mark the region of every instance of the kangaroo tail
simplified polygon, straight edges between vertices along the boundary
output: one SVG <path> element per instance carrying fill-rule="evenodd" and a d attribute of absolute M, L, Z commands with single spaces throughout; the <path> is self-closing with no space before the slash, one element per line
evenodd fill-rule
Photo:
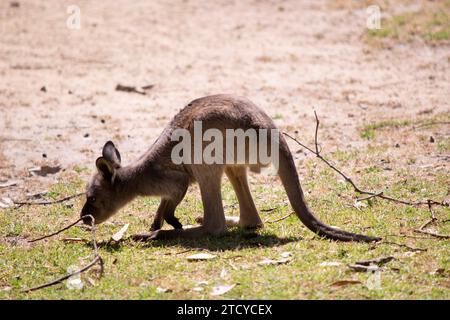
<path fill-rule="evenodd" d="M 279 168 L 278 172 L 291 204 L 296 214 L 305 226 L 315 233 L 326 238 L 343 241 L 375 242 L 382 239 L 378 237 L 373 237 L 352 233 L 328 226 L 317 218 L 308 207 L 305 201 L 304 196 L 294 162 L 293 158 L 284 137 L 280 133 L 279 150 Z"/>

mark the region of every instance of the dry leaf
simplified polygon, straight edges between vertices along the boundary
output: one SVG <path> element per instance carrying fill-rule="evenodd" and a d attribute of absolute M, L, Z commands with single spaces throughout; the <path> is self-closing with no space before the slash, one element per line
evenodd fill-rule
<path fill-rule="evenodd" d="M 144 288 L 145 288 L 151 285 L 151 283 L 147 281 L 144 281 L 140 283 L 139 286 L 139 287 Z"/>
<path fill-rule="evenodd" d="M 88 283 L 92 286 L 95 286 L 96 284 L 95 280 L 89 277 L 87 279 Z"/>
<path fill-rule="evenodd" d="M 349 264 L 348 267 L 354 271 L 359 272 L 363 272 L 374 271 L 379 270 L 379 267 L 376 265 L 369 265 L 369 266 L 357 264 Z"/>
<path fill-rule="evenodd" d="M 341 281 L 337 281 L 331 284 L 330 286 L 335 287 L 340 287 L 350 285 L 358 284 L 362 284 L 362 282 L 357 280 L 339 280 Z"/>
<path fill-rule="evenodd" d="M 156 290 L 157 293 L 162 293 L 171 292 L 172 290 L 167 288 L 159 287 L 157 287 Z"/>
<path fill-rule="evenodd" d="M 210 260 L 216 258 L 217 256 L 207 253 L 200 253 L 192 255 L 191 255 L 187 257 L 187 260 L 189 261 L 193 261 Z"/>
<path fill-rule="evenodd" d="M 233 289 L 236 285 L 237 284 L 233 284 L 231 285 L 220 285 L 213 287 L 211 294 L 211 296 L 219 296 L 224 294 L 228 292 Z"/>
<path fill-rule="evenodd" d="M 323 262 L 318 265 L 323 267 L 326 266 L 339 266 L 343 264 L 340 262 Z"/>
<path fill-rule="evenodd" d="M 265 259 L 259 262 L 258 261 L 258 265 L 276 265 L 283 264 L 287 263 L 291 261 L 291 259 L 285 258 L 277 260 L 268 259 Z"/>
<path fill-rule="evenodd" d="M 223 268 L 220 274 L 220 278 L 224 279 L 229 277 L 229 272 L 224 268 Z"/>
<path fill-rule="evenodd" d="M 30 168 L 27 170 L 29 171 L 31 175 L 36 175 L 45 177 L 46 176 L 50 174 L 54 174 L 62 170 L 61 166 L 54 166 L 54 167 L 44 165 L 46 166 L 41 166 Z"/>
<path fill-rule="evenodd" d="M 354 206 L 354 207 L 358 208 L 356 209 L 366 208 L 368 205 L 364 202 L 356 200 L 355 199 Z"/>
<path fill-rule="evenodd" d="M 0 184 L 0 188 L 6 188 L 8 187 L 17 185 L 20 181 L 18 180 L 10 180 L 8 181 L 1 181 Z"/>
<path fill-rule="evenodd" d="M 356 262 L 356 264 L 361 265 L 367 266 L 372 265 L 376 265 L 380 266 L 389 262 L 395 259 L 393 256 L 389 256 L 387 257 L 383 257 L 375 259 L 363 261 Z"/>
<path fill-rule="evenodd" d="M 431 275 L 444 275 L 446 272 L 447 271 L 443 268 L 439 268 L 429 273 Z"/>
<path fill-rule="evenodd" d="M 137 86 L 129 86 L 118 84 L 115 89 L 116 91 L 131 92 L 132 92 L 144 95 L 146 94 L 146 90 L 150 90 L 151 89 L 155 86 L 154 84 L 142 86 L 141 87 Z"/>
<path fill-rule="evenodd" d="M 123 237 L 129 226 L 129 223 L 127 223 L 116 233 L 110 238 L 115 241 L 120 241 Z"/>
<path fill-rule="evenodd" d="M 14 205 L 14 201 L 13 203 L 12 199 L 5 197 L 4 197 L 0 199 L 0 208 L 5 208 L 12 207 Z"/>

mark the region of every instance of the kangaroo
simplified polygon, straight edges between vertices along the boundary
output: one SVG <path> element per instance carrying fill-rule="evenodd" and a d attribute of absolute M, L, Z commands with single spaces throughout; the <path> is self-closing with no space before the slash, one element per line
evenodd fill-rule
<path fill-rule="evenodd" d="M 227 226 L 237 226 L 245 228 L 261 228 L 263 224 L 253 201 L 247 181 L 247 170 L 258 171 L 267 164 L 248 162 L 248 146 L 246 146 L 246 157 L 244 163 L 175 163 L 171 157 L 173 149 L 177 143 L 171 137 L 176 129 L 184 129 L 194 135 L 194 122 L 201 121 L 204 130 L 212 128 L 224 132 L 228 129 L 276 129 L 274 122 L 267 114 L 248 99 L 232 95 L 221 94 L 199 98 L 191 102 L 176 115 L 149 149 L 133 163 L 127 166 L 122 166 L 120 153 L 110 140 L 104 145 L 101 156 L 95 161 L 97 170 L 87 187 L 86 200 L 81 213 L 84 223 L 90 222 L 88 215 L 93 215 L 96 224 L 104 222 L 126 204 L 138 196 L 159 196 L 161 200 L 149 233 L 136 236 L 142 240 L 153 239 L 196 238 L 208 235 L 220 235 L 226 232 Z M 315 216 L 306 204 L 292 155 L 282 134 L 278 133 L 278 150 L 279 154 L 278 173 L 295 213 L 304 225 L 319 236 L 335 240 L 371 242 L 380 240 L 381 238 L 352 233 L 326 225 Z M 175 216 L 175 210 L 184 197 L 190 184 L 198 182 L 204 209 L 203 216 L 198 219 L 201 224 L 195 227 L 183 229 L 181 224 Z M 240 213 L 239 217 L 225 217 L 221 195 L 221 182 L 223 174 L 227 176 L 238 198 Z M 164 220 L 175 228 L 168 230 L 161 230 Z M 207 144 L 202 144 L 203 150 Z"/>

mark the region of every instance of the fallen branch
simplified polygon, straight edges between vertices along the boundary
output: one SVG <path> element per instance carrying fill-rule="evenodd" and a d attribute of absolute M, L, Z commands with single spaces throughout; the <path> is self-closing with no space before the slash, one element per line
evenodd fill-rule
<path fill-rule="evenodd" d="M 415 229 L 414 232 L 419 233 L 426 234 L 437 238 L 446 239 L 450 239 L 450 235 L 445 235 L 436 233 L 431 231 Z"/>
<path fill-rule="evenodd" d="M 85 194 L 84 191 L 83 193 L 79 193 L 74 195 L 68 196 L 61 199 L 54 200 L 50 201 L 35 201 L 25 202 L 17 201 L 13 200 L 14 204 L 17 205 L 18 205 L 18 207 L 25 205 L 48 205 L 60 203 L 79 197 Z"/>
<path fill-rule="evenodd" d="M 394 245 L 401 247 L 407 248 L 407 249 L 412 251 L 423 252 L 427 251 L 427 249 L 425 248 L 417 248 L 409 246 L 405 244 L 395 243 L 397 242 L 385 241 L 382 241 L 377 243 L 377 244 L 381 244 Z"/>
<path fill-rule="evenodd" d="M 96 231 L 95 224 L 95 220 L 93 216 L 87 215 L 91 220 L 92 232 L 92 238 L 94 250 L 94 259 L 90 263 L 76 271 L 70 273 L 64 276 L 47 283 L 34 287 L 22 290 L 26 293 L 38 290 L 55 285 L 62 282 L 67 279 L 75 275 L 80 274 L 98 264 L 100 265 L 100 278 L 103 274 L 104 270 L 104 264 L 103 260 L 98 251 L 98 248 L 96 240 L 95 229 Z M 78 219 L 77 221 L 52 234 L 48 235 L 30 241 L 28 242 L 33 242 L 48 238 L 58 234 L 65 230 L 66 230 L 72 227 L 76 224 L 83 219 Z"/>
<path fill-rule="evenodd" d="M 315 150 L 302 143 L 297 139 L 293 137 L 287 133 L 283 132 L 283 134 L 291 139 L 304 148 L 310 152 L 314 154 L 328 166 L 336 172 L 346 180 L 353 188 L 357 193 L 364 195 L 368 195 L 369 197 L 364 198 L 357 200 L 360 201 L 370 199 L 375 197 L 394 202 L 402 204 L 415 206 L 426 205 L 437 205 L 445 207 L 449 207 L 449 203 L 443 202 L 445 201 L 440 202 L 433 200 L 429 199 L 425 201 L 410 201 L 398 199 L 389 196 L 385 196 L 383 192 L 376 192 L 364 190 L 357 185 L 353 180 L 321 155 L 321 150 L 319 150 L 318 135 L 318 131 L 320 122 L 316 112 L 314 111 L 315 116 L 316 120 L 315 135 Z"/>
<path fill-rule="evenodd" d="M 417 126 L 413 126 L 413 130 L 414 129 L 422 128 L 435 125 L 450 124 L 450 122 L 446 121 L 435 121 L 437 122 L 433 122 L 422 124 Z"/>
<path fill-rule="evenodd" d="M 294 213 L 292 212 L 280 218 L 272 221 L 264 221 L 264 223 L 268 223 L 269 224 L 278 222 L 288 218 L 289 217 Z"/>
<path fill-rule="evenodd" d="M 384 236 L 387 237 L 401 237 L 405 238 L 422 239 L 429 239 L 428 237 L 424 237 L 411 235 L 405 234 L 388 234 Z"/>
<path fill-rule="evenodd" d="M 357 265 L 360 265 L 369 266 L 373 264 L 380 266 L 389 262 L 395 259 L 395 257 L 391 256 L 386 256 L 388 257 L 383 257 L 375 259 L 360 261 L 356 262 Z"/>
<path fill-rule="evenodd" d="M 423 224 L 417 229 L 414 230 L 414 232 L 419 233 L 430 235 L 437 238 L 446 239 L 450 239 L 450 235 L 445 235 L 436 233 L 431 231 L 425 230 L 426 227 L 433 223 L 437 221 L 437 219 L 432 208 L 432 207 L 431 203 L 428 203 L 428 208 L 431 215 L 431 219 L 427 221 Z"/>
<path fill-rule="evenodd" d="M 39 241 L 44 239 L 52 237 L 66 230 L 67 230 L 75 225 L 82 220 L 82 217 L 71 224 L 51 234 L 42 236 L 38 238 L 27 241 L 31 243 L 34 242 Z"/>
<path fill-rule="evenodd" d="M 383 257 L 375 259 L 367 260 L 363 261 L 359 261 L 353 264 L 348 264 L 348 267 L 354 271 L 359 272 L 366 272 L 375 270 L 387 263 L 395 259 L 395 257 L 391 256 L 387 256 L 389 257 Z"/>

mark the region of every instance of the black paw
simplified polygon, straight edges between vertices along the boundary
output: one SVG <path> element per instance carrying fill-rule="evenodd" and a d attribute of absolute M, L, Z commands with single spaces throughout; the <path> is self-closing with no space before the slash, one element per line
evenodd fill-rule
<path fill-rule="evenodd" d="M 183 226 L 179 221 L 177 218 L 173 217 L 174 218 L 170 218 L 166 220 L 167 223 L 171 225 L 174 229 L 182 229 L 183 227 Z"/>
<path fill-rule="evenodd" d="M 133 241 L 144 242 L 151 240 L 153 240 L 153 234 L 154 232 L 151 233 L 137 234 L 131 236 L 131 238 Z"/>

